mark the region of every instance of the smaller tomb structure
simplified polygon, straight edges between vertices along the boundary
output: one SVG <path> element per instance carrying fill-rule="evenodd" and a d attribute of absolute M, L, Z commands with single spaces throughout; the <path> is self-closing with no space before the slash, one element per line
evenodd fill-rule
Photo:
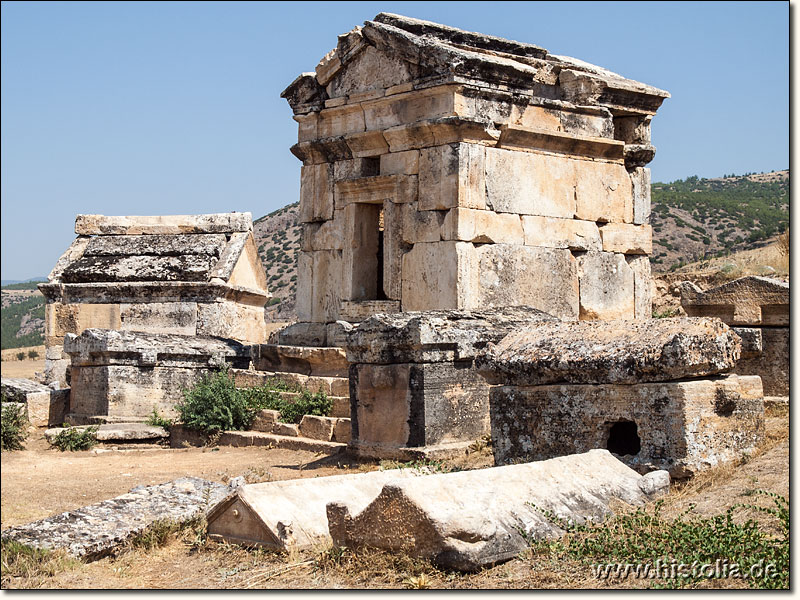
<path fill-rule="evenodd" d="M 299 215 L 304 228 L 298 262 L 297 313 L 305 337 L 324 340 L 326 323 L 362 321 L 374 314 L 434 310 L 478 310 L 509 306 L 530 306 L 566 320 L 642 319 L 651 317 L 650 253 L 652 245 L 649 163 L 656 152 L 650 141 L 650 121 L 669 93 L 572 58 L 554 55 L 543 48 L 383 12 L 367 23 L 339 36 L 338 45 L 319 62 L 314 73 L 302 73 L 284 92 L 300 128 L 292 152 L 302 161 Z"/>
<path fill-rule="evenodd" d="M 89 328 L 157 334 L 224 337 L 244 343 L 266 342 L 267 332 L 264 307 L 270 296 L 265 275 L 252 233 L 252 218 L 249 212 L 201 215 L 132 216 L 77 215 L 75 225 L 76 239 L 59 260 L 45 283 L 38 285 L 46 299 L 45 322 L 46 361 L 44 379 L 47 384 L 61 388 L 69 386 L 69 357 L 64 351 L 64 339 L 67 334 L 79 335 Z"/>
<path fill-rule="evenodd" d="M 789 347 L 790 337 L 789 284 L 765 277 L 749 276 L 715 287 L 704 292 L 688 281 L 681 286 L 681 304 L 688 316 L 715 316 L 733 328 L 742 339 L 742 355 L 736 366 L 737 373 L 744 375 L 759 375 L 763 382 L 764 394 L 768 396 L 789 396 Z"/>

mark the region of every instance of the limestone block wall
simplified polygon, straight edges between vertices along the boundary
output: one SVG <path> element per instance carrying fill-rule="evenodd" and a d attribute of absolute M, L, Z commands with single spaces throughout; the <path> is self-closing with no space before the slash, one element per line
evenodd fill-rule
<path fill-rule="evenodd" d="M 359 321 L 376 312 L 458 309 L 474 310 L 508 305 L 529 305 L 565 319 L 649 318 L 652 312 L 649 255 L 652 249 L 648 163 L 656 151 L 650 143 L 650 120 L 667 93 L 598 69 L 586 73 L 536 47 L 455 30 L 436 24 L 384 14 L 341 37 L 338 48 L 321 60 L 315 73 L 301 75 L 283 94 L 292 106 L 299 126 L 298 143 L 291 149 L 301 160 L 300 220 L 304 225 L 298 268 L 297 308 L 299 321 L 323 323 L 339 320 Z M 464 73 L 442 59 L 453 54 L 474 62 Z M 489 50 L 503 47 L 509 61 L 499 61 Z M 415 60 L 406 52 L 410 45 L 419 51 Z"/>

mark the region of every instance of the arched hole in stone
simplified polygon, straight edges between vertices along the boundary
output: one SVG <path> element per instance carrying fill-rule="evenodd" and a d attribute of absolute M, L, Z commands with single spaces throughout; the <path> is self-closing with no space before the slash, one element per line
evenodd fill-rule
<path fill-rule="evenodd" d="M 620 456 L 631 455 L 637 455 L 641 449 L 641 441 L 638 434 L 638 428 L 635 422 L 627 420 L 622 420 L 612 424 L 609 430 L 607 445 L 607 449 L 611 452 Z"/>

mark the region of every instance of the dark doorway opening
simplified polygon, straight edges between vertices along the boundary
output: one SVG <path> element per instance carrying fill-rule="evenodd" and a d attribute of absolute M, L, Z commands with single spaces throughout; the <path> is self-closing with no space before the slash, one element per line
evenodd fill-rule
<path fill-rule="evenodd" d="M 620 456 L 638 454 L 641 449 L 641 441 L 638 434 L 638 428 L 635 422 L 626 420 L 622 420 L 611 425 L 609 432 L 607 444 L 607 449 L 611 452 Z"/>

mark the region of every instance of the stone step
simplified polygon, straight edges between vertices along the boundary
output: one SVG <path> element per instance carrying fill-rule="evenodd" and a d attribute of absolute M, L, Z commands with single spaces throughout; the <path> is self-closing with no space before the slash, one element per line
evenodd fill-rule
<path fill-rule="evenodd" d="M 230 370 L 237 387 L 245 388 L 263 386 L 271 380 L 277 380 L 287 384 L 302 387 L 314 392 L 320 389 L 330 396 L 349 397 L 349 379 L 345 377 L 312 376 L 296 373 L 247 370 L 234 368 Z"/>
<path fill-rule="evenodd" d="M 349 365 L 343 348 L 335 347 L 317 347 L 271 344 L 262 344 L 253 346 L 253 364 L 255 369 L 260 371 L 281 372 L 288 372 L 306 375 L 329 377 L 347 377 Z"/>
<path fill-rule="evenodd" d="M 165 428 L 151 426 L 141 423 L 130 423 L 124 423 L 104 424 L 99 426 L 95 434 L 98 441 L 107 443 L 120 442 L 151 442 L 169 438 L 169 433 Z M 56 436 L 68 428 L 53 428 L 45 431 L 44 435 L 48 442 L 52 443 Z M 91 426 L 78 426 L 74 428 L 84 430 Z"/>
<path fill-rule="evenodd" d="M 221 446 L 244 447 L 254 446 L 259 447 L 268 447 L 292 450 L 299 450 L 330 455 L 343 451 L 348 447 L 346 443 L 317 440 L 298 436 L 290 436 L 254 431 L 228 431 L 221 434 L 214 444 Z M 201 447 L 208 444 L 208 438 L 205 434 L 176 425 L 170 428 L 170 446 L 174 448 L 189 446 Z"/>

